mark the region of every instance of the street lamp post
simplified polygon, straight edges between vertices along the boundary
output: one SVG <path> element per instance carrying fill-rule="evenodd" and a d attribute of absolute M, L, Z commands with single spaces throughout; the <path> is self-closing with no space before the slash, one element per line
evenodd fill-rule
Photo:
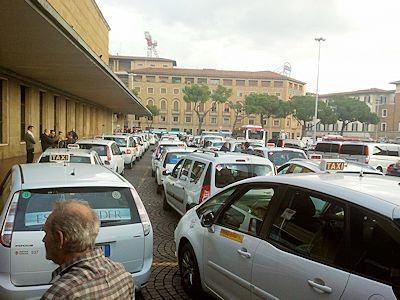
<path fill-rule="evenodd" d="M 317 140 L 317 127 L 316 129 L 317 123 L 317 114 L 318 108 L 319 90 L 318 92 L 319 86 L 319 74 L 320 58 L 320 54 L 321 42 L 326 40 L 325 38 L 321 37 L 317 38 L 315 38 L 315 41 L 319 42 L 318 43 L 318 58 L 317 73 L 316 92 L 315 109 L 313 127 L 314 125 L 314 131 L 313 140 L 315 144 Z"/>

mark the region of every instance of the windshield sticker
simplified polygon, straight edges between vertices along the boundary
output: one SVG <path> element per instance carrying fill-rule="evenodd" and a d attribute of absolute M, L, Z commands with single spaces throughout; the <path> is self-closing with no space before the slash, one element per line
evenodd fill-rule
<path fill-rule="evenodd" d="M 25 226 L 31 226 L 44 225 L 48 216 L 50 215 L 51 211 L 48 211 L 44 212 L 40 212 L 26 213 L 25 216 Z"/>
<path fill-rule="evenodd" d="M 22 198 L 25 199 L 29 199 L 31 197 L 31 193 L 29 191 L 26 191 L 22 192 Z"/>
<path fill-rule="evenodd" d="M 219 164 L 217 165 L 216 166 L 216 170 L 218 171 L 222 171 L 220 170 L 224 167 L 220 164 Z"/>
<path fill-rule="evenodd" d="M 121 193 L 118 191 L 113 191 L 112 193 L 112 197 L 115 199 L 120 199 L 121 197 Z"/>
<path fill-rule="evenodd" d="M 131 215 L 130 208 L 107 208 L 105 209 L 94 209 L 98 216 L 101 221 L 108 220 L 129 220 L 131 219 Z"/>

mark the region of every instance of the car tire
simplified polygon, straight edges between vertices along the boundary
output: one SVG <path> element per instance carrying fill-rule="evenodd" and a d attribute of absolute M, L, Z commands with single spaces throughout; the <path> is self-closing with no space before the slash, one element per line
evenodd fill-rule
<path fill-rule="evenodd" d="M 383 168 L 379 166 L 376 168 L 379 172 L 382 172 L 383 174 Z"/>
<path fill-rule="evenodd" d="M 170 210 L 170 207 L 167 201 L 165 190 L 163 188 L 162 192 L 163 204 L 163 210 L 167 211 Z"/>
<path fill-rule="evenodd" d="M 151 173 L 151 177 L 155 177 L 155 171 L 152 170 Z"/>
<path fill-rule="evenodd" d="M 178 260 L 181 279 L 181 284 L 185 292 L 192 297 L 197 295 L 202 292 L 200 275 L 197 260 L 193 249 L 190 243 L 185 243 L 180 250 Z"/>
<path fill-rule="evenodd" d="M 161 194 L 162 189 L 162 185 L 158 185 L 157 183 L 156 192 L 157 194 Z"/>

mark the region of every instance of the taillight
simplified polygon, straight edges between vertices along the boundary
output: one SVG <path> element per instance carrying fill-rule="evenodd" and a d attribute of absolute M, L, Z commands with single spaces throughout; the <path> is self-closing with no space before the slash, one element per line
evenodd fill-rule
<path fill-rule="evenodd" d="M 366 158 L 365 163 L 368 164 L 369 160 L 369 148 L 370 147 L 366 146 L 364 147 L 365 151 Z"/>
<path fill-rule="evenodd" d="M 199 203 L 201 203 L 208 198 L 211 194 L 211 186 L 209 185 L 203 185 L 201 191 L 199 201 Z"/>
<path fill-rule="evenodd" d="M 314 159 L 318 160 L 322 159 L 322 155 L 311 155 L 310 159 Z"/>
<path fill-rule="evenodd" d="M 387 168 L 387 173 L 391 173 L 394 172 L 394 168 L 393 165 L 389 165 Z"/>
<path fill-rule="evenodd" d="M 131 154 L 132 153 L 130 149 L 126 149 L 125 152 L 127 154 Z"/>
<path fill-rule="evenodd" d="M 11 245 L 14 222 L 17 206 L 19 197 L 19 193 L 15 193 L 10 204 L 10 206 L 7 212 L 5 220 L 2 227 L 0 239 L 1 244 L 5 246 L 6 247 L 10 247 Z"/>
<path fill-rule="evenodd" d="M 139 215 L 141 222 L 143 226 L 144 234 L 145 236 L 149 234 L 151 230 L 151 223 L 147 213 L 143 204 L 140 198 L 140 197 L 135 189 L 131 189 L 131 192 L 135 202 Z"/>
<path fill-rule="evenodd" d="M 111 161 L 111 150 L 109 146 L 107 144 L 106 148 L 107 154 L 107 160 L 110 161 Z"/>

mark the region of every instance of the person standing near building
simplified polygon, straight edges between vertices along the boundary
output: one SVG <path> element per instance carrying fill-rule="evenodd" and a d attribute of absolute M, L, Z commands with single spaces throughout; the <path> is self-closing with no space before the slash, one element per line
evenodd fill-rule
<path fill-rule="evenodd" d="M 34 137 L 33 130 L 34 126 L 30 125 L 27 128 L 27 130 L 24 136 L 24 140 L 26 144 L 26 155 L 27 159 L 26 161 L 27 163 L 31 163 L 33 162 L 34 154 L 34 146 L 36 143 Z"/>
<path fill-rule="evenodd" d="M 51 137 L 48 129 L 44 129 L 44 131 L 41 135 L 40 137 L 42 149 L 43 152 L 48 148 L 53 146 L 54 142 L 54 141 Z"/>
<path fill-rule="evenodd" d="M 73 200 L 57 201 L 52 212 L 48 217 L 44 225 L 45 235 L 43 239 L 46 251 L 46 259 L 51 260 L 59 266 L 53 273 L 53 280 L 52 285 L 42 296 L 41 300 L 54 299 L 134 299 L 134 285 L 132 275 L 126 271 L 123 265 L 106 258 L 100 248 L 95 248 L 95 240 L 99 232 L 100 222 L 96 214 L 90 207 L 86 201 Z"/>

